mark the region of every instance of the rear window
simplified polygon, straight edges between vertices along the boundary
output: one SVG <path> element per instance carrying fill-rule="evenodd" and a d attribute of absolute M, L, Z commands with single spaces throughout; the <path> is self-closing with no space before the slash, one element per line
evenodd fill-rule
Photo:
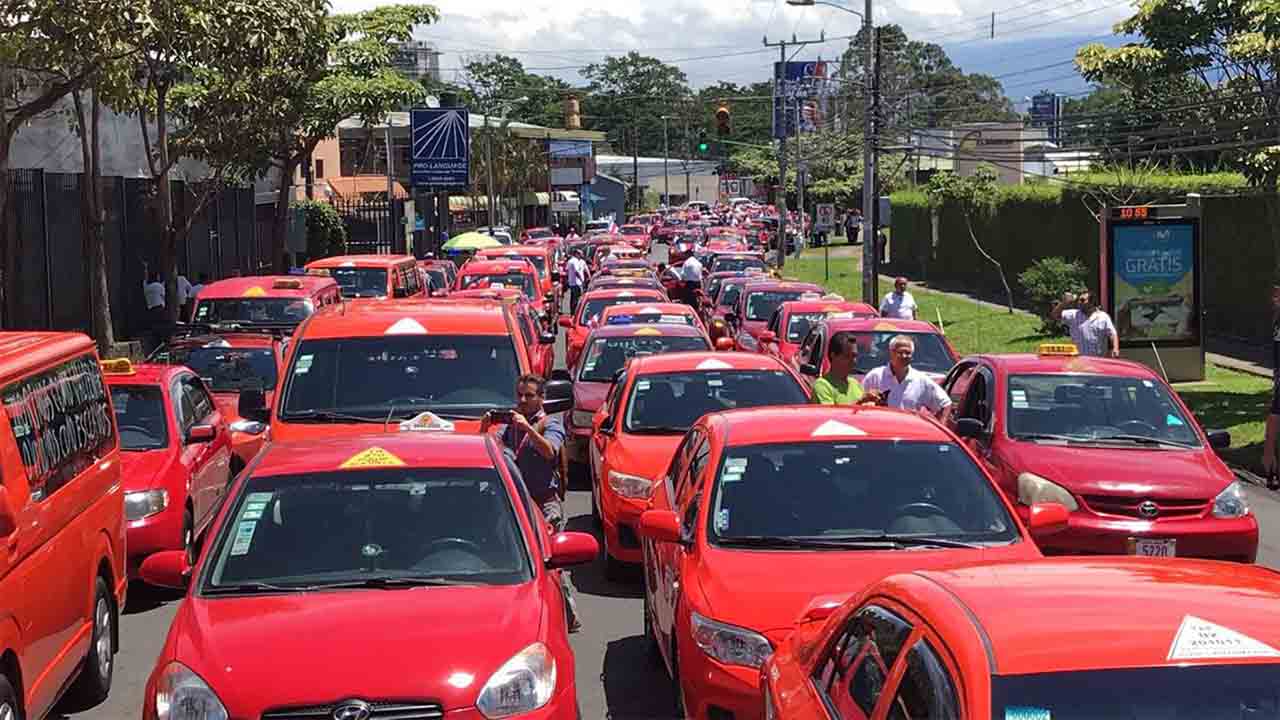
<path fill-rule="evenodd" d="M 244 323 L 298 324 L 314 313 L 314 306 L 311 300 L 295 298 L 235 298 L 203 300 L 198 302 L 194 315 L 194 322 L 212 324 L 233 322 Z"/>
<path fill-rule="evenodd" d="M 578 324 L 586 325 L 598 319 L 605 308 L 618 304 L 633 303 L 644 300 L 644 298 L 628 297 L 613 297 L 611 298 L 596 298 L 583 302 L 578 317 Z"/>
<path fill-rule="evenodd" d="M 647 355 L 686 351 L 703 351 L 711 349 L 706 340 L 699 336 L 631 336 L 619 337 L 597 338 L 588 349 L 582 369 L 577 380 L 589 382 L 611 382 L 617 371 L 621 369 L 629 359 L 638 355 Z"/>
<path fill-rule="evenodd" d="M 367 298 L 386 297 L 388 293 L 388 273 L 386 269 L 380 268 L 368 268 L 341 267 L 329 269 L 329 273 L 339 285 L 343 296 L 351 298 Z"/>

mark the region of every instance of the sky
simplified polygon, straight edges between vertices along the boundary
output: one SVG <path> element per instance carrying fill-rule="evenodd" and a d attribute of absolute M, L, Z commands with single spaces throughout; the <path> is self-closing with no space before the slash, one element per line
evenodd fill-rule
<path fill-rule="evenodd" d="M 789 59 L 806 60 L 835 58 L 862 21 L 856 16 L 829 6 L 795 7 L 779 0 L 433 0 L 442 13 L 438 23 L 418 29 L 416 38 L 433 42 L 441 52 L 442 79 L 451 80 L 465 59 L 500 52 L 518 57 L 529 71 L 554 75 L 578 85 L 580 66 L 634 49 L 682 68 L 695 88 L 722 80 L 743 84 L 768 79 L 779 49 L 762 47 L 762 40 L 816 39 L 824 33 L 828 41 L 788 51 Z M 966 72 L 982 72 L 999 77 L 1007 94 L 1021 109 L 1024 97 L 1045 89 L 1077 96 L 1088 89 L 1069 63 L 1077 47 L 1087 42 L 1120 43 L 1110 28 L 1133 11 L 1129 0 L 875 0 L 875 23 L 899 23 L 911 39 L 937 42 Z M 381 0 L 332 0 L 335 12 L 353 11 L 379 5 Z M 995 15 L 995 38 L 991 38 L 993 11 Z M 861 12 L 863 5 L 857 1 L 851 8 Z"/>

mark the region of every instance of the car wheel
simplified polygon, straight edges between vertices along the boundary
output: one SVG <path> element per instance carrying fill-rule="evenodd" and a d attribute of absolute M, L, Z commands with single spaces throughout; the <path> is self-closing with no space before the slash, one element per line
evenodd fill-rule
<path fill-rule="evenodd" d="M 678 660 L 678 652 L 676 643 L 673 637 L 671 648 L 671 678 L 676 717 L 684 719 L 688 717 L 685 702 L 680 676 Z"/>
<path fill-rule="evenodd" d="M 184 512 L 182 530 L 182 535 L 183 549 L 186 563 L 188 567 L 194 566 L 196 557 L 193 514 L 189 507 Z"/>
<path fill-rule="evenodd" d="M 647 580 L 646 587 L 643 597 L 643 633 L 645 653 L 650 662 L 656 666 L 662 666 L 662 661 L 658 643 L 652 624 L 651 611 Z"/>
<path fill-rule="evenodd" d="M 96 705 L 106 699 L 110 691 L 114 667 L 114 627 L 116 620 L 116 612 L 107 583 L 100 576 L 96 579 L 93 609 L 93 625 L 89 650 L 73 691 L 77 699 L 86 704 Z"/>
<path fill-rule="evenodd" d="M 22 716 L 20 704 L 15 691 L 8 678 L 0 675 L 0 720 L 21 720 Z"/>

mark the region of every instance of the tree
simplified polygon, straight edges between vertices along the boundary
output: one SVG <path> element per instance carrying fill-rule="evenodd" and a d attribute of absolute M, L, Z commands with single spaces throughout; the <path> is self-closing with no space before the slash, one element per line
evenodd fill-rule
<path fill-rule="evenodd" d="M 984 248 L 975 230 L 975 221 L 990 216 L 995 207 L 997 174 L 988 166 L 979 166 L 972 176 L 961 176 L 950 173 L 939 173 L 930 178 L 926 191 L 931 207 L 935 212 L 946 206 L 956 207 L 964 219 L 969 236 L 977 252 L 986 260 L 994 266 L 1005 291 L 1009 313 L 1013 313 L 1013 295 L 1001 263 Z"/>
<path fill-rule="evenodd" d="M 615 149 L 643 154 L 661 154 L 663 150 L 662 139 L 662 115 L 675 115 L 689 106 L 690 94 L 685 73 L 678 68 L 651 57 L 633 51 L 622 57 L 607 56 L 602 62 L 589 64 L 579 72 L 588 82 L 589 96 L 584 111 L 589 117 L 592 128 L 606 132 Z"/>
<path fill-rule="evenodd" d="M 499 54 L 491 56 L 482 56 L 468 59 L 463 66 L 462 97 L 475 112 L 499 115 L 535 124 L 558 125 L 563 115 L 561 102 L 570 85 L 557 78 L 527 72 L 519 60 L 509 56 Z"/>
<path fill-rule="evenodd" d="M 427 92 L 423 86 L 397 74 L 391 65 L 395 41 L 409 40 L 415 25 L 434 22 L 439 12 L 430 5 L 387 5 L 362 12 L 327 17 L 317 32 L 302 38 L 303 44 L 277 66 L 266 69 L 278 90 L 264 99 L 264 104 L 258 108 L 259 124 L 266 130 L 271 165 L 279 172 L 272 238 L 272 259 L 279 272 L 285 272 L 286 234 L 292 184 L 297 168 L 307 162 L 321 140 L 333 136 L 340 121 L 357 116 L 369 123 L 381 122 L 390 111 L 419 102 Z"/>

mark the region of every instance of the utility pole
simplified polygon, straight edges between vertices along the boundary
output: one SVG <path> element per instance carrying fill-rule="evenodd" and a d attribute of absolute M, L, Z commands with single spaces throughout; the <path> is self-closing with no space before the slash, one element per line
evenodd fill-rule
<path fill-rule="evenodd" d="M 875 116 L 878 111 L 873 96 L 873 76 L 877 74 L 875 46 L 875 29 L 872 23 L 872 0 L 865 0 L 865 11 L 863 16 L 864 40 L 866 44 L 864 82 L 864 136 L 863 221 L 863 246 L 862 261 L 863 301 L 878 308 L 878 293 L 876 269 L 876 228 L 874 224 L 874 216 L 878 203 L 876 188 L 876 166 L 877 156 L 875 130 Z"/>
<path fill-rule="evenodd" d="M 796 96 L 796 126 L 797 130 L 796 141 L 797 175 L 797 191 L 798 221 L 799 225 L 797 229 L 798 244 L 803 247 L 805 239 L 804 232 L 805 209 L 804 194 L 805 184 L 807 180 L 807 168 L 804 160 L 802 138 L 800 130 L 802 126 L 802 105 Z"/>
<path fill-rule="evenodd" d="M 641 205 L 641 187 L 639 183 L 638 168 L 638 152 L 639 130 L 638 125 L 633 125 L 632 133 L 633 147 L 633 212 L 639 212 Z M 625 222 L 625 218 L 621 219 Z"/>
<path fill-rule="evenodd" d="M 663 114 L 663 137 L 664 141 L 663 152 L 664 188 L 664 195 L 662 204 L 668 207 L 670 203 L 669 182 L 669 172 L 668 168 L 669 154 L 668 124 L 669 116 Z"/>
<path fill-rule="evenodd" d="M 494 159 L 493 136 L 489 131 L 489 121 L 487 112 L 483 117 L 483 124 L 486 137 L 487 150 L 486 171 L 487 207 L 488 226 L 491 234 L 495 225 L 495 201 L 493 164 Z"/>
<path fill-rule="evenodd" d="M 881 91 L 880 83 L 881 37 L 875 32 L 874 44 L 871 104 L 872 130 L 869 143 L 874 157 L 878 149 L 878 132 L 880 128 L 880 117 Z M 872 248 L 872 271 L 871 298 L 869 303 L 878 308 L 878 284 L 880 257 L 880 251 L 878 229 L 880 225 L 879 208 L 880 208 L 878 188 L 876 184 L 876 173 L 872 173 L 872 208 L 871 223 L 874 230 Z"/>
<path fill-rule="evenodd" d="M 685 195 L 687 204 L 691 196 L 691 178 L 689 164 L 691 157 L 691 141 L 689 135 L 689 126 L 688 113 L 686 109 L 684 120 L 685 156 L 684 164 L 686 183 L 686 191 Z"/>
<path fill-rule="evenodd" d="M 776 254 L 776 265 L 780 271 L 784 266 L 786 251 L 786 227 L 788 210 L 786 196 L 786 168 L 787 164 L 786 141 L 786 103 L 784 98 L 781 116 L 784 126 L 779 137 L 778 160 L 779 194 L 778 203 L 779 213 L 778 236 L 778 248 Z M 786 52 L 787 44 L 785 40 L 770 44 L 765 36 L 764 41 L 764 47 L 778 46 L 780 53 L 779 58 L 784 67 L 787 59 Z M 779 88 L 779 70 L 775 69 L 774 76 L 774 103 L 778 102 L 778 98 L 783 96 L 784 88 Z M 780 114 L 773 110 L 773 116 L 776 123 Z M 785 83 L 785 72 L 783 76 Z"/>
<path fill-rule="evenodd" d="M 391 119 L 387 116 L 384 130 L 384 139 L 387 158 L 386 167 L 387 193 L 387 217 L 388 241 L 391 253 L 396 253 L 395 242 L 394 193 L 393 159 L 391 139 Z"/>

